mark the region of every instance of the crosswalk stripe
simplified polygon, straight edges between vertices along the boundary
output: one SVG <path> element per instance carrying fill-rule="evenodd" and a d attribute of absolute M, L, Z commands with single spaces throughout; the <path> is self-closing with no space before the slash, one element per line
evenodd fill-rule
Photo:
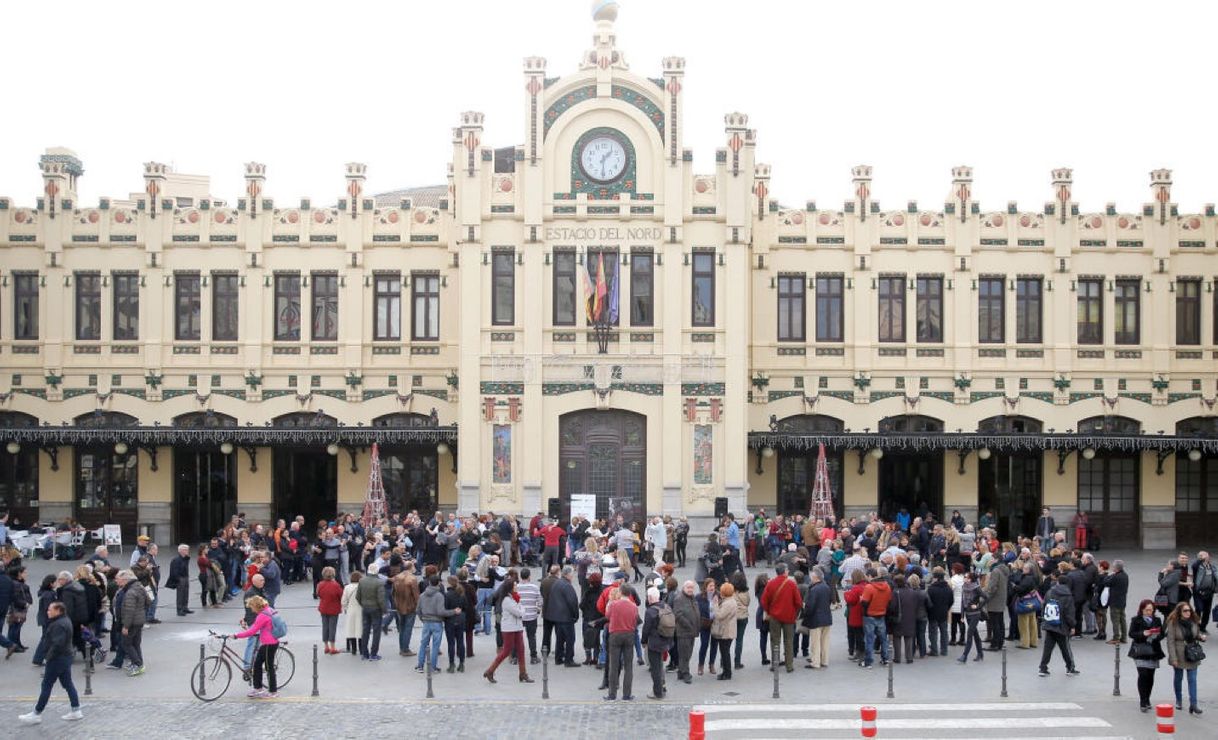
<path fill-rule="evenodd" d="M 886 712 L 963 712 L 970 711 L 985 712 L 1008 711 L 1071 711 L 1083 709 L 1080 705 L 1073 703 L 1026 703 L 1012 702 L 1008 703 L 943 704 L 897 704 L 871 703 L 867 706 L 875 706 L 882 714 Z M 857 712 L 862 704 L 838 704 L 732 704 L 700 705 L 694 708 L 707 714 L 753 712 L 782 713 L 810 713 Z"/>
<path fill-rule="evenodd" d="M 1134 740 L 1129 736 L 1088 736 L 1073 735 L 1069 736 L 1037 736 L 1037 740 L 1081 740 L 1119 740 Z M 885 736 L 883 740 L 961 740 L 961 737 L 951 738 L 936 738 L 920 735 L 916 736 L 892 737 Z M 998 737 L 986 736 L 985 740 L 1028 740 L 1026 735 L 1019 736 L 1004 736 Z M 818 736 L 818 740 L 856 740 L 857 735 L 846 737 L 824 737 Z M 750 740 L 786 740 L 782 738 L 750 736 Z"/>
<path fill-rule="evenodd" d="M 878 718 L 877 727 L 882 730 L 897 729 L 991 729 L 1012 724 L 1027 728 L 1097 728 L 1112 727 L 1107 721 L 1094 717 L 961 717 L 940 719 L 910 718 Z M 858 729 L 859 719 L 834 719 L 802 718 L 796 719 L 765 717 L 754 719 L 718 719 L 705 721 L 705 731 L 710 732 L 753 730 L 825 730 Z"/>

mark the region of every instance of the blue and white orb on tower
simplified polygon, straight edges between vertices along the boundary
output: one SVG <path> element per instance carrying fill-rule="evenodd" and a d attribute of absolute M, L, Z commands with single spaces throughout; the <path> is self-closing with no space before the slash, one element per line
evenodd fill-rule
<path fill-rule="evenodd" d="M 599 21 L 607 21 L 612 22 L 616 20 L 619 7 L 619 3 L 615 0 L 593 0 L 592 7 L 592 12 L 594 20 Z"/>

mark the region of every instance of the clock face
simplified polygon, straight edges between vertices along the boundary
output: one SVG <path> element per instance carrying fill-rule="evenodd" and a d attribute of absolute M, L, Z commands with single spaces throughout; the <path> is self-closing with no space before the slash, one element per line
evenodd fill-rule
<path fill-rule="evenodd" d="M 585 143 L 580 154 L 580 164 L 585 175 L 591 180 L 602 183 L 612 181 L 619 177 L 625 169 L 627 164 L 627 154 L 621 141 L 614 137 L 606 135 L 602 135 L 591 139 Z"/>

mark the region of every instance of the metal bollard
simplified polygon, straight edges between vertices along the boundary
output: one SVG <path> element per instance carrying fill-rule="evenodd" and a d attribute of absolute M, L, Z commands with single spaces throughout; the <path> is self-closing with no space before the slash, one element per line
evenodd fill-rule
<path fill-rule="evenodd" d="M 772 648 L 772 659 L 771 666 L 773 673 L 773 691 L 772 698 L 776 699 L 780 698 L 779 680 L 779 665 L 780 667 L 778 642 L 775 638 L 774 624 L 772 622 L 770 636 Z"/>
<path fill-rule="evenodd" d="M 1007 681 L 1007 650 L 1004 646 L 1001 651 L 1001 687 L 1000 698 L 1008 698 Z"/>
<path fill-rule="evenodd" d="M 426 698 L 433 699 L 434 697 L 432 681 L 432 670 L 430 657 L 425 650 L 420 652 L 424 657 L 427 689 Z"/>
<path fill-rule="evenodd" d="M 93 672 L 93 666 L 94 658 L 92 645 L 86 645 L 86 664 L 84 669 L 85 685 L 84 695 L 88 696 L 92 695 L 91 679 Z"/>
<path fill-rule="evenodd" d="M 1114 645 L 1114 679 L 1113 696 L 1120 696 L 1120 659 L 1121 645 L 1119 644 Z"/>
<path fill-rule="evenodd" d="M 200 643 L 200 675 L 199 694 L 200 698 L 206 697 L 206 667 L 203 662 L 206 659 L 205 644 Z"/>
<path fill-rule="evenodd" d="M 318 677 L 319 677 L 318 668 L 318 647 L 314 643 L 312 653 L 312 687 L 311 696 L 315 697 L 319 696 Z"/>
<path fill-rule="evenodd" d="M 541 652 L 542 656 L 542 698 L 549 700 L 548 681 L 548 658 L 550 654 L 550 651 L 548 647 L 543 645 Z"/>
<path fill-rule="evenodd" d="M 894 673 L 894 667 L 895 660 L 893 659 L 894 655 L 892 645 L 892 636 L 887 636 L 888 646 L 888 651 L 889 655 L 887 681 L 887 689 L 886 698 L 890 699 L 894 698 L 894 689 L 893 685 Z"/>

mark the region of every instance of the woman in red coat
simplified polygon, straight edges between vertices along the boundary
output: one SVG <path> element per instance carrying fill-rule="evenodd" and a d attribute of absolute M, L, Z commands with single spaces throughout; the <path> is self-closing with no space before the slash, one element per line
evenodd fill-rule
<path fill-rule="evenodd" d="M 861 571 L 856 571 L 852 574 L 855 579 L 843 596 L 847 609 L 848 645 L 850 658 L 862 661 L 864 653 L 864 630 L 863 626 L 864 610 L 860 603 L 865 589 L 866 581 Z"/>
<path fill-rule="evenodd" d="M 341 601 L 344 589 L 335 579 L 335 571 L 333 567 L 325 567 L 322 572 L 322 579 L 318 585 L 317 592 L 319 601 L 318 610 L 321 616 L 322 626 L 322 636 L 326 654 L 340 654 L 336 646 L 336 635 L 338 618 L 342 611 Z"/>

